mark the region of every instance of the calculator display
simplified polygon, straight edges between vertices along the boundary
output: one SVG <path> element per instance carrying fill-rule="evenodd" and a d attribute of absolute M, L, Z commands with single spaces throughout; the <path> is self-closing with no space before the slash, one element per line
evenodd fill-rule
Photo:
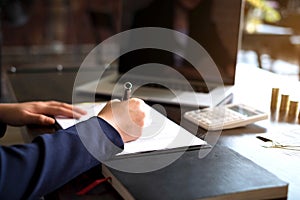
<path fill-rule="evenodd" d="M 253 116 L 258 114 L 256 113 L 246 109 L 239 106 L 231 106 L 233 107 L 229 107 L 227 108 L 235 111 L 243 115 L 248 116 Z"/>

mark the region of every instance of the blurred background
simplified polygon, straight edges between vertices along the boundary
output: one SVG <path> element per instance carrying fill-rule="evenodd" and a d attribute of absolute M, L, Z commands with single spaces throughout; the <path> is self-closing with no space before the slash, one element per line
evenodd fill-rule
<path fill-rule="evenodd" d="M 120 16 L 119 8 L 120 4 L 120 0 L 12 0 L 0 0 L 0 98 L 0 102 L 15 102 L 16 99 L 10 85 L 9 76 L 13 76 L 14 73 L 23 74 L 39 72 L 55 72 L 59 73 L 60 70 L 69 71 L 77 71 L 86 55 L 98 44 L 108 37 L 116 33 Z M 25 127 L 16 127 L 8 126 L 8 129 L 4 137 L 0 139 L 0 144 L 5 145 L 24 143 Z M 107 47 L 107 51 L 114 51 L 113 47 Z M 37 86 L 36 90 L 43 90 Z M 53 85 L 55 83 L 48 83 Z"/>
<path fill-rule="evenodd" d="M 9 91 L 9 86 L 6 75 L 18 71 L 27 70 L 54 69 L 58 70 L 67 69 L 78 69 L 86 55 L 99 43 L 109 37 L 119 32 L 121 0 L 4 0 L 0 0 L 0 75 L 1 79 L 0 90 L 0 102 L 10 102 L 14 100 Z M 246 63 L 269 71 L 273 73 L 283 74 L 299 80 L 300 46 L 300 0 L 245 0 L 245 6 L 243 11 L 244 19 L 242 23 L 242 37 L 241 48 L 238 58 L 238 62 Z M 107 47 L 107 56 L 115 51 L 114 46 Z M 12 138 L 12 142 L 18 142 L 19 138 Z M 99 58 L 100 63 L 106 58 Z M 18 132 L 18 128 L 11 131 Z M 5 143 L 9 145 L 10 141 Z"/>
<path fill-rule="evenodd" d="M 246 0 L 244 15 L 243 36 L 241 47 L 241 55 L 245 55 L 243 57 L 245 62 L 249 62 L 255 66 L 268 70 L 272 72 L 291 76 L 292 78 L 299 79 L 299 70 L 300 54 L 299 50 L 300 46 L 300 0 Z"/>
<path fill-rule="evenodd" d="M 121 0 L 5 0 L 1 0 L 1 22 L 2 44 L 2 71 L 10 70 L 12 66 L 16 69 L 28 67 L 56 66 L 61 65 L 64 67 L 78 67 L 88 52 L 96 45 L 108 37 L 118 32 L 118 25 L 120 18 L 120 11 Z M 298 75 L 298 71 L 300 38 L 300 0 L 244 0 L 245 4 L 242 42 L 241 49 L 241 60 L 244 62 L 250 62 L 259 67 L 278 73 Z M 279 67 L 285 64 L 290 67 Z"/>
<path fill-rule="evenodd" d="M 31 64 L 43 65 L 62 64 L 65 66 L 74 66 L 80 64 L 86 53 L 97 44 L 106 38 L 117 32 L 117 22 L 119 17 L 118 6 L 120 5 L 117 0 L 46 0 L 12 0 L 6 1 L 2 0 L 1 18 L 2 26 L 2 44 L 3 64 L 4 68 L 8 66 L 14 66 L 19 67 L 27 65 L 34 66 Z"/>

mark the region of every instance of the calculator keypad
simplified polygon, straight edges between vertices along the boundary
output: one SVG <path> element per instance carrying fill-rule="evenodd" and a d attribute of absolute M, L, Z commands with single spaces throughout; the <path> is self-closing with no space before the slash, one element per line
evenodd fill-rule
<path fill-rule="evenodd" d="M 211 130 L 218 129 L 222 129 L 222 127 L 226 128 L 226 125 L 229 125 L 243 120 L 245 117 L 242 115 L 232 111 L 225 108 L 220 107 L 220 108 L 197 110 L 190 111 L 185 113 L 185 117 L 189 120 L 207 129 L 213 129 Z"/>

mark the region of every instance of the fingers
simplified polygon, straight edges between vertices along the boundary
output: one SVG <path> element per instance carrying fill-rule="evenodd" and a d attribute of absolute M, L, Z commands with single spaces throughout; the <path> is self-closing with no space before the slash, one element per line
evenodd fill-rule
<path fill-rule="evenodd" d="M 74 114 L 78 115 L 76 116 L 81 115 L 85 115 L 86 113 L 87 112 L 77 107 L 70 104 L 65 103 L 61 102 L 54 101 L 50 101 L 48 102 L 49 106 L 50 106 L 54 108 L 62 108 L 62 110 L 72 110 Z"/>
<path fill-rule="evenodd" d="M 120 134 L 124 142 L 132 141 L 140 137 L 142 132 L 142 129 L 144 125 L 145 113 L 143 108 L 145 104 L 141 99 L 133 98 L 126 101 L 120 102 L 116 100 L 110 101 L 99 114 L 98 116 L 103 118 L 115 128 Z"/>
<path fill-rule="evenodd" d="M 70 110 L 74 110 L 74 111 L 82 114 L 86 114 L 86 111 L 83 110 L 77 107 L 70 104 L 56 101 L 47 101 L 49 102 L 45 102 L 48 106 L 55 107 L 60 107 Z"/>
<path fill-rule="evenodd" d="M 29 124 L 46 125 L 51 125 L 55 123 L 55 120 L 52 118 L 41 114 L 37 114 L 28 112 L 26 113 L 25 124 Z"/>
<path fill-rule="evenodd" d="M 145 109 L 144 110 L 145 105 L 144 101 L 143 101 L 140 99 L 134 98 L 129 101 L 129 116 L 135 124 L 141 127 L 145 126 L 144 125 L 144 120 L 146 116 Z"/>
<path fill-rule="evenodd" d="M 35 111 L 32 112 L 48 115 L 52 115 L 54 116 L 61 115 L 66 117 L 70 117 L 78 119 L 87 113 L 83 110 L 79 108 L 69 104 L 55 101 L 49 101 L 47 102 L 42 102 L 39 108 Z"/>
<path fill-rule="evenodd" d="M 1 111 L 3 115 L 1 119 L 4 122 L 10 125 L 19 126 L 30 124 L 50 125 L 55 123 L 55 120 L 47 115 L 55 116 L 60 115 L 67 117 L 75 118 L 79 118 L 87 112 L 80 109 L 69 104 L 55 101 L 49 101 L 45 102 L 41 101 L 40 102 L 34 101 L 36 102 L 28 102 L 12 104 L 6 104 L 2 105 Z"/>

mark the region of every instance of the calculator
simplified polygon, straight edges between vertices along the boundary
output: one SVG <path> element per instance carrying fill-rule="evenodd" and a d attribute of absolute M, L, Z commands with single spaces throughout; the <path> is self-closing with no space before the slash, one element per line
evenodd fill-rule
<path fill-rule="evenodd" d="M 244 126 L 258 121 L 263 120 L 268 118 L 268 114 L 266 113 L 244 104 L 229 104 L 210 108 L 200 109 L 189 111 L 184 113 L 184 117 L 188 120 L 194 123 L 207 130 L 221 130 L 234 128 Z"/>

